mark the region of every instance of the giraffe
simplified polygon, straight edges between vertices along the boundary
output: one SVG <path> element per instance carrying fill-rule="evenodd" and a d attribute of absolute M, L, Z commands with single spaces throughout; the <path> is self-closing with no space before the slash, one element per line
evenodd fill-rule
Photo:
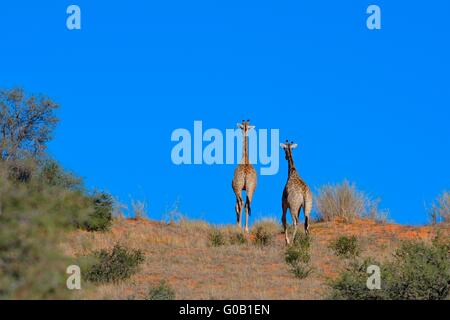
<path fill-rule="evenodd" d="M 235 207 L 237 218 L 237 225 L 242 228 L 241 224 L 242 210 L 244 203 L 241 192 L 246 190 L 246 195 L 245 212 L 246 216 L 245 227 L 245 232 L 249 233 L 248 223 L 249 215 L 251 215 L 251 205 L 252 199 L 257 183 L 257 176 L 256 171 L 253 166 L 249 161 L 248 152 L 248 131 L 255 128 L 255 126 L 250 125 L 250 120 L 244 121 L 243 119 L 242 123 L 238 123 L 236 126 L 242 130 L 243 138 L 243 145 L 242 160 L 235 170 L 232 185 L 233 190 L 236 196 L 236 203 Z"/>
<path fill-rule="evenodd" d="M 307 235 L 309 234 L 309 226 L 310 214 L 312 207 L 312 193 L 306 183 L 301 179 L 295 166 L 292 155 L 292 150 L 298 146 L 293 142 L 289 143 L 287 139 L 284 144 L 282 143 L 279 145 L 285 150 L 285 158 L 288 162 L 288 179 L 285 186 L 282 197 L 282 208 L 283 212 L 282 216 L 282 220 L 285 236 L 286 243 L 290 244 L 287 227 L 286 217 L 287 209 L 291 210 L 290 211 L 294 227 L 292 239 L 293 241 L 296 235 L 298 222 L 301 208 L 303 208 L 305 219 L 304 228 Z"/>

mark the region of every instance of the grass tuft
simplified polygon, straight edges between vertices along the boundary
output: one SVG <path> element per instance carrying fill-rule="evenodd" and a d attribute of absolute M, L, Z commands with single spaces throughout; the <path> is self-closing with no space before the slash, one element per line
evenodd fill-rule
<path fill-rule="evenodd" d="M 280 232 L 280 225 L 272 219 L 266 219 L 255 223 L 252 228 L 253 241 L 256 245 L 264 247 L 273 244 L 276 234 Z"/>
<path fill-rule="evenodd" d="M 218 247 L 223 246 L 226 244 L 225 235 L 223 231 L 218 228 L 213 228 L 210 232 L 208 236 L 209 240 L 209 244 L 213 247 Z"/>
<path fill-rule="evenodd" d="M 157 286 L 150 289 L 149 291 L 147 300 L 175 300 L 176 295 L 174 290 L 172 288 L 166 281 L 162 280 Z"/>

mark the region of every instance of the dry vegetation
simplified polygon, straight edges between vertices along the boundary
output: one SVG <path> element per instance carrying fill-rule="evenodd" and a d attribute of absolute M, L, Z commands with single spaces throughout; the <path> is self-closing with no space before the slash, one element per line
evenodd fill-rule
<path fill-rule="evenodd" d="M 318 215 L 318 219 L 322 221 L 331 221 L 337 218 L 341 219 L 347 222 L 351 222 L 356 218 L 362 218 L 366 217 L 378 222 L 386 222 L 387 220 L 388 212 L 378 208 L 380 199 L 373 199 L 364 192 L 357 189 L 355 184 L 345 181 L 340 184 L 332 185 L 326 185 L 319 188 L 318 193 L 315 199 Z"/>
<path fill-rule="evenodd" d="M 435 224 L 438 223 L 442 222 L 449 223 L 450 221 L 450 192 L 446 192 L 442 193 L 438 198 L 435 202 L 434 202 L 430 211 L 431 223 Z"/>
<path fill-rule="evenodd" d="M 77 231 L 71 234 L 64 246 L 64 252 L 73 257 L 82 256 L 101 249 L 110 249 L 117 243 L 144 252 L 145 259 L 138 272 L 129 279 L 115 284 L 85 285 L 76 298 L 85 299 L 146 299 L 150 289 L 158 286 L 163 280 L 173 288 L 177 299 L 322 299 L 327 297 L 329 292 L 328 279 L 334 279 L 345 266 L 345 261 L 334 254 L 328 245 L 339 236 L 357 236 L 360 243 L 362 256 L 372 256 L 382 261 L 388 258 L 404 239 L 419 239 L 428 242 L 440 231 L 446 238 L 450 237 L 450 228 L 444 224 L 435 226 L 411 227 L 394 224 L 381 224 L 368 219 L 355 219 L 350 224 L 338 219 L 332 222 L 317 222 L 312 225 L 311 264 L 313 271 L 306 279 L 298 279 L 289 271 L 284 255 L 286 247 L 278 225 L 273 225 L 269 230 L 274 233 L 274 239 L 266 246 L 256 245 L 254 231 L 249 237 L 248 242 L 244 243 L 230 241 L 239 233 L 234 226 L 212 226 L 202 221 L 192 221 L 184 220 L 170 224 L 147 220 L 116 219 L 110 232 L 97 232 Z M 224 241 L 223 245 L 211 246 L 210 237 L 212 230 L 217 230 L 222 234 Z"/>

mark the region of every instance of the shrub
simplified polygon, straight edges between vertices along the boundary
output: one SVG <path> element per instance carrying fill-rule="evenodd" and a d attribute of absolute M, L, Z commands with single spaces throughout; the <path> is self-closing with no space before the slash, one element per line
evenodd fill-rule
<path fill-rule="evenodd" d="M 346 222 L 350 222 L 356 218 L 369 218 L 381 222 L 385 220 L 387 213 L 378 211 L 378 200 L 373 200 L 363 192 L 357 190 L 356 186 L 345 180 L 342 184 L 332 185 L 327 185 L 320 188 L 318 194 L 315 198 L 319 221 L 331 221 L 337 218 L 339 218 Z"/>
<path fill-rule="evenodd" d="M 274 242 L 275 236 L 280 230 L 280 226 L 273 220 L 268 219 L 264 220 L 258 222 L 253 225 L 252 230 L 253 240 L 256 245 L 262 246 L 266 246 L 270 245 Z"/>
<path fill-rule="evenodd" d="M 285 261 L 289 266 L 291 271 L 296 277 L 301 279 L 305 278 L 312 272 L 312 268 L 310 266 L 310 262 L 311 258 L 309 253 L 311 244 L 311 238 L 304 234 L 297 234 L 292 244 L 286 249 L 285 256 Z"/>
<path fill-rule="evenodd" d="M 438 230 L 436 235 L 432 242 L 435 247 L 440 248 L 445 251 L 445 250 L 450 253 L 450 242 L 447 237 L 443 234 L 441 230 Z"/>
<path fill-rule="evenodd" d="M 90 220 L 88 223 L 87 229 L 91 231 L 103 231 L 107 230 L 111 226 L 112 220 L 112 216 L 114 201 L 111 195 L 106 193 L 100 192 L 96 192 L 91 198 L 93 202 L 95 212 L 90 216 Z"/>
<path fill-rule="evenodd" d="M 296 246 L 301 248 L 305 250 L 309 250 L 311 246 L 312 240 L 311 236 L 307 235 L 304 233 L 297 232 L 297 233 L 293 241 L 293 244 Z"/>
<path fill-rule="evenodd" d="M 408 241 L 402 243 L 401 247 L 395 252 L 393 260 L 382 265 L 372 261 L 367 260 L 362 263 L 355 262 L 334 281 L 331 282 L 332 292 L 332 298 L 339 299 L 385 299 L 408 300 L 435 300 L 448 298 L 450 287 L 450 262 L 447 244 L 443 245 L 438 241 L 434 241 L 431 246 L 422 242 L 414 242 Z M 366 285 L 368 274 L 366 273 L 368 264 L 375 264 L 381 267 L 381 290 L 369 290 Z"/>
<path fill-rule="evenodd" d="M 78 223 L 79 227 L 88 231 L 105 231 L 109 229 L 112 223 L 113 215 L 113 207 L 114 201 L 111 195 L 105 193 L 99 192 L 95 192 L 92 196 L 88 196 L 89 201 L 93 208 L 93 212 L 83 220 Z"/>
<path fill-rule="evenodd" d="M 129 249 L 120 245 L 115 245 L 111 251 L 103 250 L 95 252 L 93 256 L 96 258 L 96 262 L 90 266 L 85 274 L 86 280 L 99 283 L 116 282 L 126 279 L 137 272 L 138 266 L 145 260 L 142 252 L 138 250 Z"/>
<path fill-rule="evenodd" d="M 429 300 L 446 299 L 449 293 L 450 285 L 450 258 L 447 246 L 440 246 L 437 242 L 430 246 L 421 242 L 405 242 L 396 253 L 396 259 L 390 268 L 393 276 L 389 288 L 392 297 L 400 299 L 418 299 Z"/>
<path fill-rule="evenodd" d="M 360 252 L 360 248 L 357 237 L 353 235 L 353 236 L 349 237 L 345 236 L 342 236 L 331 242 L 329 247 L 332 249 L 337 256 L 342 256 L 347 258 L 354 257 L 358 256 Z"/>
<path fill-rule="evenodd" d="M 164 280 L 159 283 L 159 285 L 149 290 L 148 299 L 146 300 L 174 300 L 175 298 L 175 291 L 171 288 L 169 284 L 167 284 Z"/>
<path fill-rule="evenodd" d="M 295 245 L 290 245 L 287 249 L 285 255 L 285 260 L 287 264 L 291 265 L 297 263 L 295 262 L 309 263 L 310 261 L 310 255 L 308 250 Z"/>
<path fill-rule="evenodd" d="M 82 192 L 70 190 L 55 186 L 48 185 L 39 180 L 34 178 L 24 182 L 20 182 L 15 179 L 11 179 L 9 170 L 4 164 L 0 163 L 0 295 L 0 299 L 60 299 L 67 298 L 70 293 L 65 287 L 66 275 L 66 267 L 72 262 L 61 253 L 59 246 L 66 232 L 74 229 L 74 220 L 84 219 L 93 211 Z"/>
<path fill-rule="evenodd" d="M 450 192 L 444 192 L 443 194 L 439 196 L 435 202 L 434 202 L 430 211 L 430 216 L 432 224 L 436 224 L 442 222 L 450 222 Z"/>
<path fill-rule="evenodd" d="M 15 181 L 25 183 L 30 181 L 38 168 L 38 164 L 36 160 L 32 159 L 18 159 L 14 160 L 4 161 L 4 168 L 8 173 L 8 180 Z"/>
<path fill-rule="evenodd" d="M 77 227 L 90 231 L 105 231 L 111 227 L 114 201 L 111 195 L 103 192 L 95 192 L 89 195 L 84 188 L 82 183 L 82 179 L 77 177 L 71 173 L 65 172 L 55 160 L 44 160 L 36 161 L 32 159 L 26 159 L 24 160 L 17 160 L 8 162 L 2 165 L 3 171 L 8 174 L 4 177 L 12 183 L 21 182 L 23 187 L 35 193 L 44 192 L 48 189 L 61 194 L 61 202 L 59 207 L 54 209 L 63 210 L 65 199 L 70 203 L 70 199 L 75 196 L 88 214 L 82 214 L 64 215 L 66 222 L 70 220 L 71 224 Z"/>
<path fill-rule="evenodd" d="M 65 189 L 82 189 L 82 179 L 78 177 L 71 173 L 65 171 L 61 167 L 56 161 L 52 160 L 44 160 L 40 166 L 39 175 L 39 179 L 45 183 L 52 186 L 58 186 Z"/>
<path fill-rule="evenodd" d="M 214 228 L 210 231 L 209 236 L 209 241 L 211 246 L 216 247 L 222 246 L 226 244 L 225 240 L 225 236 L 223 232 L 219 229 L 218 228 Z"/>
<path fill-rule="evenodd" d="M 361 262 L 355 260 L 351 261 L 350 265 L 340 274 L 336 280 L 329 282 L 332 289 L 330 298 L 338 300 L 384 300 L 389 299 L 388 292 L 384 289 L 385 283 L 386 270 L 382 267 L 380 263 L 375 261 L 372 259 L 366 259 Z M 381 267 L 381 290 L 370 290 L 367 286 L 368 275 L 367 270 L 370 265 L 376 265 Z"/>

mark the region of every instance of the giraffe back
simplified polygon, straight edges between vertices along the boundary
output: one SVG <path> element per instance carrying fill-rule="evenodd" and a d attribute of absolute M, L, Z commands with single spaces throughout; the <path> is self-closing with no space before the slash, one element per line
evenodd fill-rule
<path fill-rule="evenodd" d="M 312 207 L 312 193 L 310 189 L 303 179 L 299 175 L 297 171 L 294 169 L 290 172 L 283 194 L 283 203 L 285 203 L 286 201 L 287 207 L 293 208 L 297 210 L 302 207 L 307 206 Z"/>
<path fill-rule="evenodd" d="M 240 191 L 245 190 L 251 186 L 256 186 L 257 180 L 257 176 L 256 171 L 253 166 L 252 164 L 239 164 L 236 168 L 234 174 L 233 182 L 232 183 L 233 189 L 236 191 Z"/>

